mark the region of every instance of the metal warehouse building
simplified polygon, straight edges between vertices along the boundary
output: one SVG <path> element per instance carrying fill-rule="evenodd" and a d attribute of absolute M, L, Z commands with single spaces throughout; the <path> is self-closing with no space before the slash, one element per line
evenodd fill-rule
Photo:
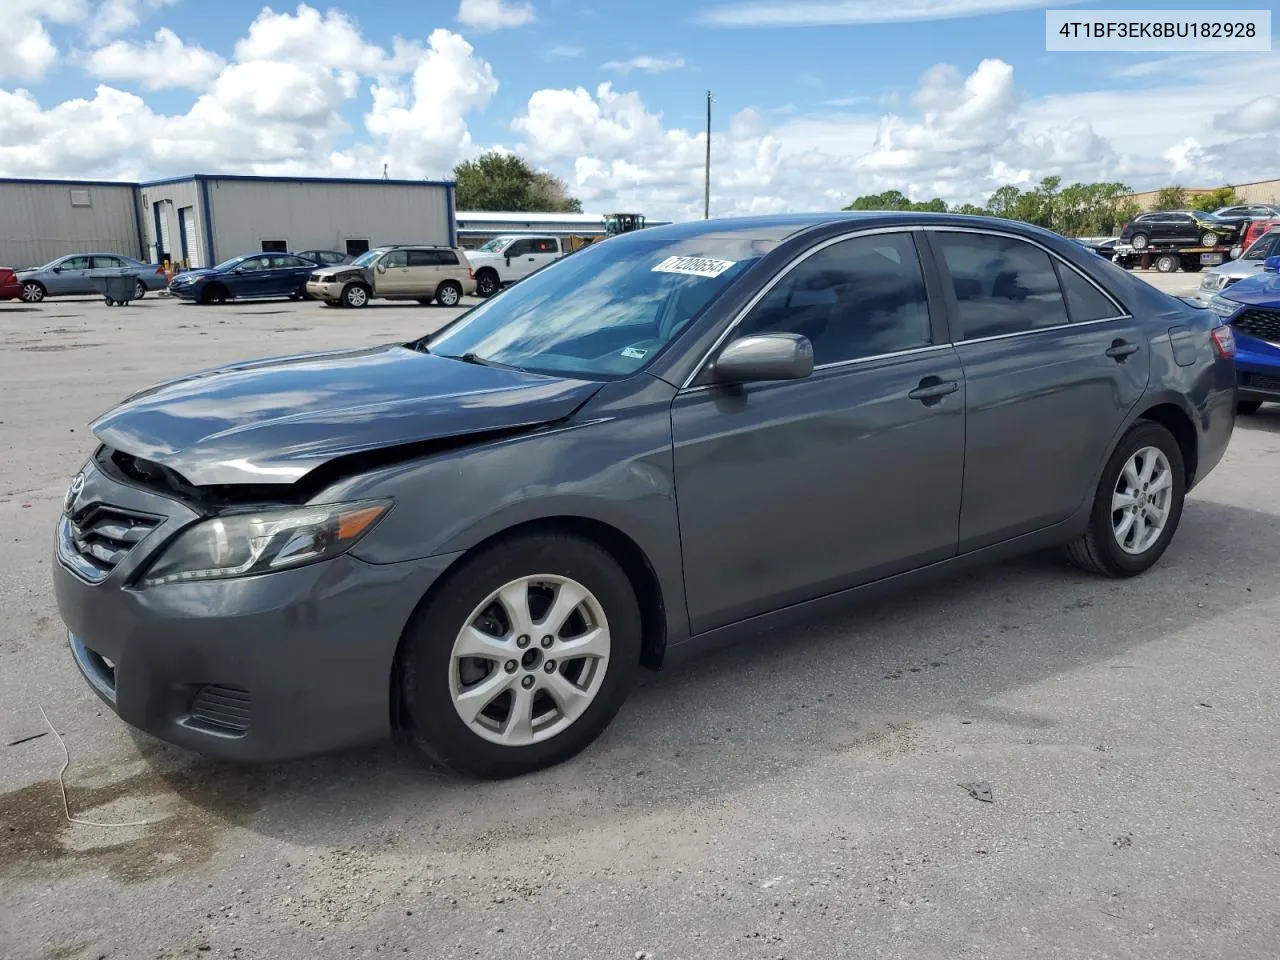
<path fill-rule="evenodd" d="M 101 182 L 14 179 L 0 180 L 0 264 L 16 267 L 36 266 L 64 254 L 83 252 L 115 252 L 158 263 L 167 260 L 189 266 L 209 266 L 235 255 L 257 251 L 327 249 L 357 254 L 382 243 L 457 244 L 453 183 L 440 181 L 322 178 L 282 178 L 202 174 L 138 184 Z"/>
<path fill-rule="evenodd" d="M 145 183 L 138 186 L 147 259 L 157 263 L 167 258 L 191 266 L 209 266 L 236 255 L 250 252 L 318 249 L 337 250 L 356 255 L 380 244 L 396 242 L 453 245 L 456 241 L 454 218 L 454 186 L 452 182 L 196 175 L 190 177 Z"/>
<path fill-rule="evenodd" d="M 467 249 L 475 248 L 499 235 L 531 233 L 563 237 L 575 236 L 597 238 L 605 235 L 604 215 L 598 214 L 508 212 L 472 212 L 458 211 L 456 215 L 459 243 Z M 648 220 L 648 226 L 660 226 L 668 221 Z"/>
<path fill-rule="evenodd" d="M 144 258 L 141 212 L 136 185 L 116 182 L 12 179 L 0 181 L 0 265 L 20 268 L 40 265 L 62 255 L 89 252 L 115 252 L 138 258 Z"/>

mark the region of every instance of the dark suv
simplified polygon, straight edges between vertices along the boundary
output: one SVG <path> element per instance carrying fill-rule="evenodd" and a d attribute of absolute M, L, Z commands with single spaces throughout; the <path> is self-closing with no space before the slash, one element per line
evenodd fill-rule
<path fill-rule="evenodd" d="M 1144 250 L 1153 245 L 1203 246 L 1210 247 L 1230 242 L 1238 233 L 1238 224 L 1219 222 L 1204 214 L 1190 211 L 1158 211 L 1140 215 L 1124 227 L 1120 236 L 1120 243 L 1129 244 L 1136 250 Z"/>

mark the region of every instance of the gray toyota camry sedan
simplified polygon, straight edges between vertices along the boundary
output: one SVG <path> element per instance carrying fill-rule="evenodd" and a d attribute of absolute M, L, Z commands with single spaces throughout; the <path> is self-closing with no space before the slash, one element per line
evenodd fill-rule
<path fill-rule="evenodd" d="M 1156 563 L 1176 532 L 1186 493 L 1219 462 L 1232 432 L 1235 403 L 1232 333 L 1210 312 L 1169 296 L 1056 234 L 1009 221 L 930 214 L 818 214 L 685 223 L 616 236 L 545 268 L 422 339 L 378 347 L 245 362 L 164 383 L 127 398 L 91 425 L 99 445 L 70 484 L 56 532 L 54 582 L 72 656 L 92 689 L 128 723 L 197 752 L 238 760 L 273 760 L 345 748 L 403 732 L 431 758 L 471 776 L 506 777 L 566 760 L 592 742 L 618 713 L 642 666 L 653 669 L 702 644 L 743 636 L 881 588 L 1028 550 L 1060 545 L 1073 562 L 1102 576 L 1131 577 Z"/>

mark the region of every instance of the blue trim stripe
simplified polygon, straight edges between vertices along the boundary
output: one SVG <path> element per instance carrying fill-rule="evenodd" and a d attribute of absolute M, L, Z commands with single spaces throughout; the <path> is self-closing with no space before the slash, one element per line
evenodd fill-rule
<path fill-rule="evenodd" d="M 0 185 L 37 185 L 83 187 L 114 187 L 137 188 L 138 184 L 134 182 L 89 180 L 29 178 L 0 178 Z"/>
<path fill-rule="evenodd" d="M 458 228 L 455 207 L 455 184 L 451 182 L 446 184 L 447 211 L 449 235 L 449 245 L 452 247 L 458 247 Z"/>
<path fill-rule="evenodd" d="M 139 186 L 146 187 L 165 185 L 193 180 L 207 180 L 237 182 L 370 185 L 415 186 L 451 186 L 453 182 L 441 180 L 405 180 L 373 178 L 345 178 L 297 177 L 206 174 L 194 174 L 189 176 L 142 182 Z"/>

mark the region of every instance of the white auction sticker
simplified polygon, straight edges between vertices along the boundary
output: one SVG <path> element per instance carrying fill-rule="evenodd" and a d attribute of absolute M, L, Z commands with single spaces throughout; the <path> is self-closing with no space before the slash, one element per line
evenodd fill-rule
<path fill-rule="evenodd" d="M 736 261 L 729 261 L 710 258 L 686 256 L 671 256 L 652 268 L 652 272 L 659 272 L 713 278 L 719 276 L 735 265 Z"/>

